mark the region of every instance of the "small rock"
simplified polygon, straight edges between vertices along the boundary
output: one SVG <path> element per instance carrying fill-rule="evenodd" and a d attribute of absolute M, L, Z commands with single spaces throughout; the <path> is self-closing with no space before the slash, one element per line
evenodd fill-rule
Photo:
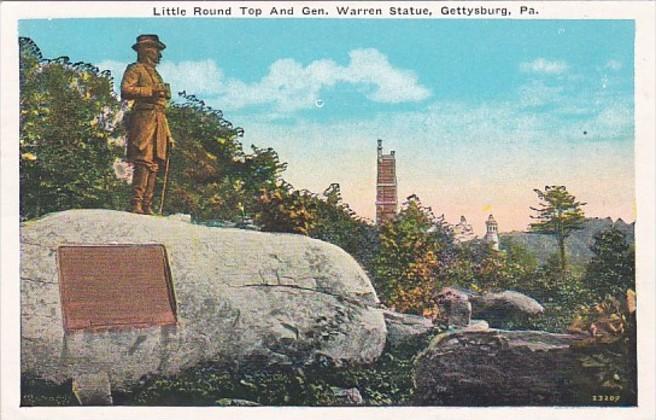
<path fill-rule="evenodd" d="M 447 287 L 442 289 L 436 297 L 436 301 L 440 314 L 440 316 L 449 326 L 464 327 L 468 326 L 471 320 L 472 308 L 468 295 L 464 292 L 454 288 Z"/>
<path fill-rule="evenodd" d="M 470 324 L 465 329 L 465 331 L 471 332 L 478 331 L 485 331 L 489 329 L 489 325 L 487 321 L 483 320 L 471 320 Z"/>
<path fill-rule="evenodd" d="M 350 388 L 346 389 L 337 387 L 331 387 L 331 390 L 339 403 L 343 403 L 345 405 L 360 405 L 364 402 L 363 398 L 361 394 L 357 388 Z"/>
<path fill-rule="evenodd" d="M 175 221 L 179 221 L 183 222 L 190 223 L 192 222 L 191 215 L 189 214 L 177 213 L 172 215 L 166 216 L 167 220 Z"/>
<path fill-rule="evenodd" d="M 111 387 L 109 377 L 106 372 L 81 374 L 73 378 L 72 387 L 72 391 L 79 403 L 86 406 L 91 405 L 112 405 Z"/>
<path fill-rule="evenodd" d="M 397 313 L 389 310 L 384 310 L 383 313 L 387 329 L 387 342 L 391 348 L 396 348 L 405 344 L 411 343 L 413 339 L 418 338 L 428 333 L 434 329 L 432 321 L 421 316 Z"/>
<path fill-rule="evenodd" d="M 255 402 L 243 399 L 222 398 L 216 401 L 216 405 L 221 406 L 259 406 L 261 405 Z"/>

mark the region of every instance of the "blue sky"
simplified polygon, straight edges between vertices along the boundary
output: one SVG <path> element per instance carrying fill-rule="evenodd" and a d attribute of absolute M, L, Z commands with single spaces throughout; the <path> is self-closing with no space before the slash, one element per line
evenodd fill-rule
<path fill-rule="evenodd" d="M 494 213 L 501 230 L 524 229 L 529 221 L 529 206 L 537 204 L 533 188 L 562 183 L 587 204 L 588 215 L 634 218 L 633 165 L 633 49 L 634 27 L 633 21 L 529 20 L 486 20 L 134 19 L 21 20 L 19 34 L 33 38 L 46 57 L 67 56 L 120 73 L 136 56 L 130 48 L 139 33 L 156 33 L 168 46 L 159 70 L 175 89 L 197 94 L 246 131 L 244 145 L 273 146 L 289 164 L 287 177 L 295 186 L 320 192 L 332 182 L 340 182 L 345 198 L 359 214 L 373 218 L 375 190 L 375 139 L 384 138 L 385 148 L 397 150 L 400 198 L 415 193 L 436 211 L 454 222 L 465 214 L 480 234 L 488 212 Z"/>

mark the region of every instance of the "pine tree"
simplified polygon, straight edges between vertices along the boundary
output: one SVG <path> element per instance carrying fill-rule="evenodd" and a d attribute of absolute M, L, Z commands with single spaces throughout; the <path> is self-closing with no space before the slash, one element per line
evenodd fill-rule
<path fill-rule="evenodd" d="M 530 232 L 553 235 L 557 238 L 559 252 L 561 274 L 564 276 L 566 269 L 565 241 L 574 230 L 582 229 L 582 225 L 584 221 L 584 213 L 581 207 L 588 203 L 576 201 L 576 198 L 568 192 L 565 186 L 557 186 L 545 186 L 544 192 L 538 189 L 534 189 L 540 200 L 539 207 L 530 207 L 530 209 L 536 212 L 536 215 L 531 215 L 531 218 L 538 221 L 530 224 Z"/>

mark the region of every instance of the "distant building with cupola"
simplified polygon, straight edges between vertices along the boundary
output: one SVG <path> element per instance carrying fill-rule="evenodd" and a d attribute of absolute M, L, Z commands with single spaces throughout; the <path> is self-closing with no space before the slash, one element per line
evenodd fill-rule
<path fill-rule="evenodd" d="M 476 239 L 477 236 L 474 232 L 472 225 L 467 222 L 465 216 L 461 216 L 459 223 L 453 226 L 453 232 L 455 241 L 460 243 L 470 241 Z"/>
<path fill-rule="evenodd" d="M 486 222 L 486 233 L 484 237 L 484 242 L 490 244 L 491 248 L 497 251 L 499 250 L 498 224 L 494 218 L 492 214 L 490 214 Z"/>

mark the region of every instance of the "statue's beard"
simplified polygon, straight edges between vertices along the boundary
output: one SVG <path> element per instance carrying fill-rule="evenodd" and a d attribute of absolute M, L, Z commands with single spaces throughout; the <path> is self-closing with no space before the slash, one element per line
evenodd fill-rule
<path fill-rule="evenodd" d="M 155 67 L 159 62 L 160 60 L 157 58 L 153 58 L 146 56 L 139 56 L 138 59 L 139 62 Z"/>

